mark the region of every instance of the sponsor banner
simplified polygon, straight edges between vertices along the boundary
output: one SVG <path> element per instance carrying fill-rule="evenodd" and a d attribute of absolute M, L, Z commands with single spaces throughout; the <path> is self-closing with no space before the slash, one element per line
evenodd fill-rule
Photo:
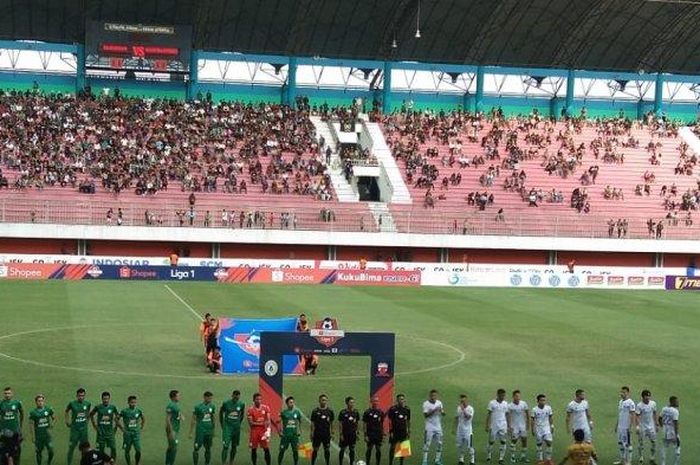
<path fill-rule="evenodd" d="M 552 274 L 530 273 L 486 272 L 466 272 L 460 273 L 424 271 L 422 275 L 422 285 L 431 286 L 487 287 L 555 288 L 638 288 L 663 289 L 663 277 L 657 276 L 647 278 L 634 275 L 608 277 L 601 275 L 590 275 L 579 273 L 556 273 Z M 609 280 L 605 278 L 613 278 Z"/>
<path fill-rule="evenodd" d="M 359 285 L 382 286 L 421 286 L 421 271 L 399 271 L 377 270 L 335 270 L 328 278 L 326 283 L 332 283 L 338 285 Z"/>
<path fill-rule="evenodd" d="M 473 264 L 467 263 L 392 262 L 378 262 L 368 261 L 365 269 L 374 270 L 415 271 L 434 271 L 460 273 L 470 272 L 481 272 L 485 273 L 500 272 L 511 273 L 568 274 L 568 268 L 563 265 Z M 287 268 L 333 270 L 360 270 L 359 261 L 327 261 L 280 259 L 234 259 L 192 258 L 180 257 L 179 266 L 225 268 L 263 268 L 282 269 Z M 32 263 L 89 265 L 169 266 L 169 257 L 134 257 L 25 254 L 0 254 L 0 265 L 12 263 Z M 657 277 L 667 275 L 692 276 L 698 271 L 691 269 L 694 273 L 689 273 L 687 268 L 619 267 L 575 266 L 575 274 L 600 275 L 606 276 L 615 275 L 653 276 Z"/>
<path fill-rule="evenodd" d="M 675 276 L 671 275 L 665 277 L 665 289 L 670 290 L 693 291 L 700 291 L 700 277 L 696 276 Z"/>
<path fill-rule="evenodd" d="M 276 319 L 246 319 L 224 318 L 219 319 L 220 327 L 218 342 L 222 356 L 222 372 L 227 374 L 244 373 L 259 373 L 260 335 L 263 331 L 287 331 L 291 332 L 296 331 L 297 317 Z M 298 355 L 284 356 L 282 369 L 285 374 L 301 373 L 302 369 Z M 271 365 L 264 367 L 268 370 L 277 372 L 281 367 Z"/>
<path fill-rule="evenodd" d="M 329 279 L 332 275 L 334 271 L 326 270 L 306 269 L 300 268 L 280 269 L 260 268 L 251 282 L 271 283 L 292 284 L 322 284 L 329 283 Z"/>

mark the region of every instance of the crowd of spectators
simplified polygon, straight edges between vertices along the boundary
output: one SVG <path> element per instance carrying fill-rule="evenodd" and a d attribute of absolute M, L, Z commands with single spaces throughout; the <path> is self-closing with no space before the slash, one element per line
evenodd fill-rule
<path fill-rule="evenodd" d="M 304 106 L 300 109 L 271 104 L 249 105 L 223 102 L 216 104 L 209 99 L 190 102 L 110 97 L 47 95 L 14 92 L 0 95 L 0 158 L 4 167 L 17 173 L 11 187 L 18 189 L 58 186 L 76 188 L 85 193 L 93 193 L 99 189 L 115 193 L 131 190 L 140 195 L 152 195 L 169 188 L 172 182 L 179 181 L 182 191 L 246 193 L 249 187 L 243 178 L 246 173 L 250 184 L 259 184 L 264 192 L 312 196 L 321 200 L 332 199 L 330 179 L 316 140 L 314 127 Z"/>

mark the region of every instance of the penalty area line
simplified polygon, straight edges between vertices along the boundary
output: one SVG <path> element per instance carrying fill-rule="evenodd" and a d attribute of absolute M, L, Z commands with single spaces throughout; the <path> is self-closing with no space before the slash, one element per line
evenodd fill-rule
<path fill-rule="evenodd" d="M 201 314 L 200 314 L 189 304 L 174 291 L 166 284 L 163 286 L 180 302 L 200 321 L 203 321 L 204 319 Z"/>

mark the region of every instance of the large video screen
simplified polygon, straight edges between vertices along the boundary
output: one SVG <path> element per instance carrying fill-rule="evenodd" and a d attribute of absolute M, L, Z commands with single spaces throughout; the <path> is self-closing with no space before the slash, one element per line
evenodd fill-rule
<path fill-rule="evenodd" d="M 91 68 L 118 70 L 176 72 L 188 72 L 192 45 L 192 27 L 184 25 L 157 25 L 133 24 L 105 21 L 89 21 L 86 26 L 86 67 Z"/>

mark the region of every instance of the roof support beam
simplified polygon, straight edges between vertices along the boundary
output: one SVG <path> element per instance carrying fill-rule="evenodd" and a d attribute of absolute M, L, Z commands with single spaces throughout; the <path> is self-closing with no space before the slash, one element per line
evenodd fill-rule
<path fill-rule="evenodd" d="M 656 76 L 655 89 L 654 108 L 654 112 L 657 116 L 661 114 L 662 110 L 663 100 L 663 95 L 664 77 L 662 73 L 657 73 Z"/>
<path fill-rule="evenodd" d="M 483 111 L 484 87 L 485 72 L 484 67 L 478 65 L 476 72 L 476 88 L 475 97 L 474 112 L 477 113 Z"/>
<path fill-rule="evenodd" d="M 572 117 L 574 113 L 574 103 L 575 81 L 576 74 L 573 69 L 569 69 L 567 75 L 567 83 L 565 101 L 565 113 L 567 117 Z"/>
<path fill-rule="evenodd" d="M 383 113 L 387 114 L 391 112 L 391 82 L 392 62 L 385 60 L 383 70 L 383 81 L 382 104 L 382 109 Z"/>

